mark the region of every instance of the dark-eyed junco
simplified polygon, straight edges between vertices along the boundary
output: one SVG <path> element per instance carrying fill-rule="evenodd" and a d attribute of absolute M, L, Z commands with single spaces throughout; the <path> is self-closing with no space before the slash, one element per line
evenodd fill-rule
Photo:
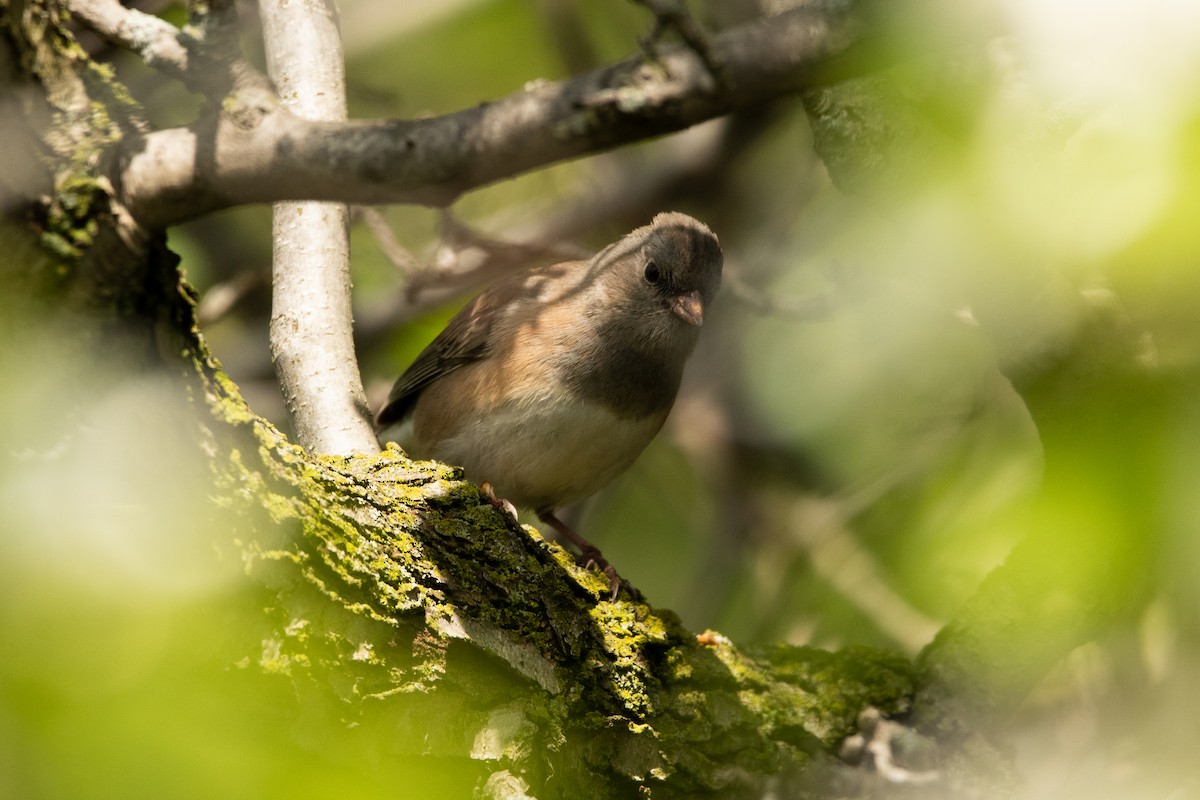
<path fill-rule="evenodd" d="M 660 430 L 675 400 L 685 362 L 694 348 L 705 310 L 720 285 L 723 259 L 717 238 L 705 225 L 685 214 L 663 213 L 589 259 L 533 269 L 497 282 L 466 305 L 398 380 L 375 421 L 381 430 L 414 415 L 414 455 L 461 466 L 469 479 L 491 483 L 495 495 L 535 511 L 541 520 L 575 543 L 589 561 L 604 569 L 616 594 L 619 579 L 596 548 L 558 519 L 554 510 L 587 498 L 626 470 Z"/>

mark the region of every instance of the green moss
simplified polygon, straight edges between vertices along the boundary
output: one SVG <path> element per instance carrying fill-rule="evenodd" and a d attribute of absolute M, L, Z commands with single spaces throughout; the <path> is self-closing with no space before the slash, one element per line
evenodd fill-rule
<path fill-rule="evenodd" d="M 611 688 L 623 709 L 640 720 L 654 711 L 649 684 L 654 681 L 646 656 L 648 648 L 667 644 L 667 625 L 644 605 L 625 602 L 601 602 L 590 608 L 589 615 L 596 622 L 604 650 L 611 660 L 609 678 Z"/>
<path fill-rule="evenodd" d="M 17 50 L 21 71 L 44 87 L 49 131 L 44 139 L 53 162 L 48 161 L 47 172 L 54 174 L 54 192 L 42 218 L 41 243 L 48 257 L 37 273 L 37 285 L 42 293 L 58 293 L 86 276 L 80 295 L 103 294 L 109 281 L 97 279 L 92 263 L 84 271 L 79 268 L 104 233 L 111 237 L 116 224 L 109 218 L 112 187 L 106 177 L 117 145 L 141 123 L 141 110 L 110 65 L 95 63 L 74 37 L 69 16 L 62 4 L 33 0 L 18 7 L 19 18 L 6 28 L 10 44 Z M 107 296 L 94 305 L 101 308 L 115 298 L 137 305 L 142 295 L 109 287 Z M 116 263 L 122 257 L 104 252 L 96 258 Z"/>
<path fill-rule="evenodd" d="M 781 724 L 800 725 L 827 745 L 832 745 L 856 729 L 858 714 L 866 707 L 878 708 L 886 717 L 907 713 L 915 688 L 915 671 L 910 661 L 898 653 L 863 647 L 852 647 L 836 652 L 777 646 L 764 652 L 764 658 L 771 666 L 773 679 L 793 688 L 787 695 L 793 702 L 777 721 Z"/>
<path fill-rule="evenodd" d="M 96 215 L 108 207 L 108 194 L 95 179 L 88 177 L 71 177 L 59 183 L 54 203 L 50 207 L 42 237 L 43 246 L 54 256 L 54 269 L 42 278 L 49 285 L 62 285 L 71 279 L 84 251 L 94 243 L 99 227 Z"/>

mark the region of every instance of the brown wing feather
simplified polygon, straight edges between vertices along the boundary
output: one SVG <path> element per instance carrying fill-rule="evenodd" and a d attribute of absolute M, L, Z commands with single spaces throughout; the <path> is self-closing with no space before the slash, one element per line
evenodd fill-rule
<path fill-rule="evenodd" d="M 524 290 L 524 276 L 516 275 L 494 284 L 475 298 L 450 320 L 446 327 L 419 355 L 393 386 L 387 401 L 377 414 L 375 422 L 378 429 L 400 422 L 411 413 L 421 392 L 433 382 L 460 367 L 485 358 L 491 350 L 491 335 L 494 322 L 507 305 Z"/>

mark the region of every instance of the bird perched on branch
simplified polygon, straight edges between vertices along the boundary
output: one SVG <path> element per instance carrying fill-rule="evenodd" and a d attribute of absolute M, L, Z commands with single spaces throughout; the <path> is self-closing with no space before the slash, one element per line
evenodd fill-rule
<path fill-rule="evenodd" d="M 380 431 L 413 416 L 414 455 L 461 466 L 469 479 L 484 482 L 489 495 L 535 511 L 538 517 L 580 548 L 585 560 L 606 572 L 615 599 L 621 581 L 597 548 L 556 517 L 555 510 L 587 498 L 625 471 L 660 430 L 674 403 L 685 362 L 694 349 L 707 307 L 720 285 L 723 257 L 716 236 L 705 225 L 685 214 L 664 212 L 589 259 L 531 269 L 495 283 L 465 306 L 397 381 L 375 421 Z"/>

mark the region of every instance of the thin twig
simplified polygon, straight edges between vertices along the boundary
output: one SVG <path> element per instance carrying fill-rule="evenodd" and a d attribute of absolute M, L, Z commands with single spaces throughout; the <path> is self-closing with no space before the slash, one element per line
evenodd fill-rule
<path fill-rule="evenodd" d="M 229 315 L 248 295 L 270 283 L 267 272 L 256 270 L 248 270 L 239 273 L 229 280 L 214 285 L 205 292 L 200 301 L 196 313 L 197 321 L 202 327 L 211 325 Z"/>
<path fill-rule="evenodd" d="M 490 282 L 519 269 L 541 262 L 565 261 L 588 258 L 590 251 L 570 243 L 533 241 L 521 243 L 490 237 L 468 226 L 447 209 L 439 217 L 439 231 L 443 242 L 434 265 L 411 276 L 406 289 L 406 297 L 410 303 L 431 289 L 460 291 Z M 474 259 L 466 259 L 462 256 L 469 251 L 475 251 L 480 255 Z"/>
<path fill-rule="evenodd" d="M 439 216 L 439 228 L 444 241 L 452 246 L 477 248 L 486 252 L 493 260 L 530 262 L 541 259 L 574 260 L 589 257 L 590 251 L 578 245 L 559 241 L 537 241 L 515 242 L 489 236 L 470 227 L 449 210 L 445 208 Z"/>
<path fill-rule="evenodd" d="M 361 220 L 375 239 L 386 259 L 403 274 L 405 278 L 410 280 L 422 270 L 421 266 L 409 250 L 402 245 L 381 212 L 371 206 L 355 206 L 352 210 L 353 217 Z"/>
<path fill-rule="evenodd" d="M 720 56 L 714 47 L 710 36 L 696 21 L 687 8 L 685 0 L 634 0 L 634 2 L 648 9 L 655 17 L 654 25 L 646 36 L 639 40 L 643 49 L 652 60 L 659 62 L 658 44 L 668 31 L 674 30 L 685 44 L 699 56 L 714 81 L 719 82 L 722 64 Z"/>

